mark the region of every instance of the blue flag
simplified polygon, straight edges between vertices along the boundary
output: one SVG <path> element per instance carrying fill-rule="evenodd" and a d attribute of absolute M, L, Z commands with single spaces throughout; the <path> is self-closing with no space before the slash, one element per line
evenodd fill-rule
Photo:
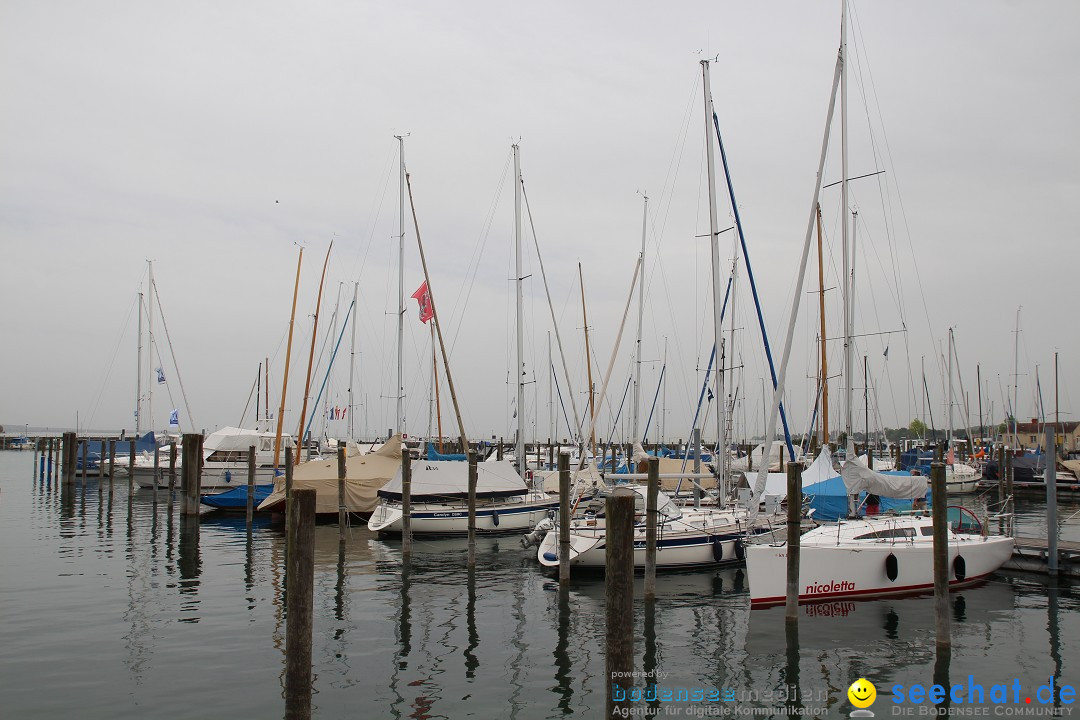
<path fill-rule="evenodd" d="M 170 412 L 169 425 L 172 426 L 179 426 L 178 409 L 175 409 Z"/>
<path fill-rule="evenodd" d="M 166 382 L 164 373 L 163 368 L 159 367 L 156 370 L 157 376 L 157 380 L 158 384 L 163 384 Z"/>

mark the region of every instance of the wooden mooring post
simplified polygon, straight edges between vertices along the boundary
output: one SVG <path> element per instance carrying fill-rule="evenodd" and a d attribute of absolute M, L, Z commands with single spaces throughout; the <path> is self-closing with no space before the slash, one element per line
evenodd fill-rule
<path fill-rule="evenodd" d="M 287 610 L 285 687 L 286 693 L 286 720 L 309 720 L 311 716 L 314 559 L 315 514 L 316 491 L 312 489 L 293 490 L 293 509 L 287 530 L 291 549 L 287 557 L 286 606 Z"/>
<path fill-rule="evenodd" d="M 346 481 L 346 448 L 339 445 L 337 455 L 338 502 L 338 513 L 339 535 L 343 538 L 345 534 L 345 530 L 347 522 L 347 509 L 345 493 Z"/>
<path fill-rule="evenodd" d="M 108 474 L 110 485 L 113 481 L 115 476 L 115 467 L 116 439 L 110 439 L 108 447 L 109 459 L 109 465 Z"/>
<path fill-rule="evenodd" d="M 605 574 L 606 692 L 606 717 L 612 717 L 615 713 L 631 707 L 629 696 L 634 683 L 633 674 L 634 650 L 633 627 L 633 590 L 634 570 L 633 547 L 634 503 L 636 494 L 627 487 L 618 487 L 608 497 L 606 503 L 606 545 L 607 549 Z"/>
<path fill-rule="evenodd" d="M 402 548 L 403 560 L 411 559 L 411 456 L 407 449 L 403 447 L 402 460 L 402 496 L 401 500 L 402 514 Z"/>
<path fill-rule="evenodd" d="M 936 645 L 939 650 L 951 648 L 951 638 L 949 608 L 949 591 L 948 584 L 950 571 L 948 559 L 948 541 L 947 498 L 944 463 L 934 461 L 931 465 L 934 578 L 934 597 L 936 637 Z"/>
<path fill-rule="evenodd" d="M 248 447 L 247 460 L 247 466 L 248 470 L 247 479 L 247 494 L 245 506 L 245 519 L 247 528 L 251 528 L 253 520 L 254 504 L 256 465 L 256 449 L 254 445 Z"/>
<path fill-rule="evenodd" d="M 176 478 L 176 471 L 177 449 L 175 441 L 171 441 L 169 445 L 169 488 L 170 492 L 175 490 Z"/>
<path fill-rule="evenodd" d="M 1058 546 L 1058 533 L 1056 483 L 1056 465 L 1057 459 L 1056 432 L 1057 428 L 1048 425 L 1045 429 L 1045 449 L 1046 467 L 1044 473 L 1046 488 L 1047 516 L 1047 552 L 1048 574 L 1052 577 L 1056 577 L 1059 569 Z"/>
<path fill-rule="evenodd" d="M 785 619 L 790 624 L 798 621 L 798 606 L 801 542 L 801 512 L 802 498 L 801 485 L 802 465 L 796 462 L 789 462 L 786 469 L 787 478 L 787 574 Z"/>
<path fill-rule="evenodd" d="M 478 477 L 477 456 L 476 452 L 470 451 L 468 455 L 468 556 L 467 563 L 470 568 L 475 567 L 476 555 L 476 497 Z M 524 463 L 519 459 L 522 464 L 518 467 L 524 467 Z"/>
<path fill-rule="evenodd" d="M 131 497 L 130 493 L 132 492 L 134 484 L 136 450 L 136 441 L 133 439 L 129 441 L 129 453 L 128 476 L 128 482 L 129 498 Z"/>
<path fill-rule="evenodd" d="M 559 578 L 561 587 L 565 588 L 569 585 L 570 575 L 570 521 L 571 523 L 569 452 L 560 452 L 558 459 L 560 501 L 559 506 L 559 543 L 558 547 L 559 557 Z"/>
<path fill-rule="evenodd" d="M 87 476 L 88 466 L 88 441 L 86 438 L 82 438 L 79 442 L 81 455 L 81 470 L 80 475 L 84 482 Z"/>
<path fill-rule="evenodd" d="M 61 459 L 63 484 L 70 484 L 74 483 L 77 452 L 77 440 L 76 433 L 72 432 L 66 432 L 63 434 L 62 449 L 62 457 Z"/>
<path fill-rule="evenodd" d="M 197 516 L 199 512 L 199 500 L 201 480 L 201 461 L 202 435 L 187 433 L 182 436 L 182 495 L 180 512 L 182 516 Z M 156 476 L 157 469 L 155 466 L 155 490 L 157 485 Z"/>
<path fill-rule="evenodd" d="M 656 591 L 656 557 L 659 478 L 659 458 L 651 455 L 648 460 L 648 472 L 646 506 L 646 537 L 645 560 L 644 596 L 647 601 L 655 599 Z"/>

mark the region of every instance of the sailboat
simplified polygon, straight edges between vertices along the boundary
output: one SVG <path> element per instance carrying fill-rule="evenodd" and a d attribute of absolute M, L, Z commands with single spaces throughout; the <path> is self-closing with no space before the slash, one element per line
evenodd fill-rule
<path fill-rule="evenodd" d="M 477 463 L 476 512 L 476 530 L 489 532 L 517 532 L 530 528 L 558 507 L 558 498 L 528 487 L 522 476 L 525 458 L 521 418 L 523 414 L 522 346 L 521 237 L 520 199 L 521 183 L 519 149 L 516 143 L 513 147 L 515 195 L 515 240 L 517 256 L 517 286 L 518 408 L 519 426 L 516 445 L 517 467 L 507 461 Z M 412 469 L 410 500 L 410 526 L 412 534 L 452 535 L 469 533 L 469 514 L 467 505 L 469 481 L 469 464 L 458 461 L 430 460 L 417 463 Z M 368 529 L 381 533 L 400 533 L 403 527 L 402 472 L 399 467 L 393 479 L 377 492 L 381 501 L 368 520 Z M 434 322 L 442 351 L 447 380 L 454 406 L 463 447 L 468 447 L 442 337 L 437 307 L 428 274 L 418 227 L 417 240 L 425 270 L 426 297 L 421 300 L 430 311 L 430 320 Z M 413 216 L 416 225 L 415 206 Z"/>
<path fill-rule="evenodd" d="M 747 535 L 767 531 L 773 522 L 782 523 L 776 504 L 772 513 L 760 518 L 739 505 L 680 507 L 662 490 L 658 495 L 656 568 L 661 569 L 677 569 L 743 562 L 743 541 Z M 714 115 L 709 75 L 709 60 L 701 60 L 705 107 L 705 126 L 712 276 L 714 345 L 718 368 L 713 379 L 720 408 L 724 408 L 724 343 L 722 334 L 723 296 L 719 280 L 718 226 L 715 196 L 715 169 L 712 138 Z M 599 568 L 605 566 L 606 532 L 602 508 L 586 506 L 579 515 L 570 521 L 570 565 Z M 536 551 L 541 566 L 552 568 L 559 566 L 559 529 L 553 521 L 536 529 L 535 533 L 546 531 Z M 640 515 L 634 527 L 634 565 L 639 569 L 645 566 L 645 487 L 631 484 Z M 717 476 L 722 484 L 728 476 L 728 454 L 725 436 L 726 424 L 720 417 L 718 447 L 715 459 Z M 636 464 L 649 458 L 637 444 L 633 460 Z M 724 493 L 719 493 L 718 502 L 722 504 L 726 498 Z M 527 535 L 522 544 L 528 544 L 532 537 Z"/>
<path fill-rule="evenodd" d="M 905 514 L 891 514 L 822 525 L 801 536 L 798 602 L 808 602 L 847 597 L 865 597 L 928 591 L 933 588 L 933 517 L 924 511 Z M 917 499 L 925 496 L 925 476 L 879 473 L 856 461 L 851 430 L 852 352 L 852 310 L 851 283 L 848 268 L 848 180 L 846 130 L 847 81 L 846 74 L 846 1 L 843 7 L 841 38 L 812 207 L 816 209 L 838 85 L 841 90 L 842 161 L 841 198 L 844 265 L 843 292 L 844 297 L 847 459 L 840 472 L 849 497 L 864 493 L 880 496 Z M 949 587 L 953 588 L 979 581 L 1001 567 L 1012 556 L 1013 537 L 986 535 L 980 522 L 967 509 L 938 507 L 933 511 L 948 513 Z M 749 544 L 745 550 L 752 607 L 785 601 L 788 551 L 786 541 Z M 786 367 L 812 230 L 808 227 L 782 373 Z"/>

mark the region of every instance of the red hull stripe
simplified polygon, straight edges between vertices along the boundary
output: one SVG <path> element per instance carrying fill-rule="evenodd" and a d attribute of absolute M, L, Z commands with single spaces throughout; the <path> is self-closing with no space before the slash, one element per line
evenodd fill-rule
<path fill-rule="evenodd" d="M 799 602 L 812 602 L 820 600 L 831 600 L 844 597 L 877 596 L 926 592 L 933 590 L 933 583 L 915 585 L 857 590 L 809 594 L 799 594 Z M 951 580 L 949 584 L 950 589 L 963 587 L 975 583 L 988 577 L 992 573 L 987 573 L 979 576 L 966 578 L 962 581 Z M 776 596 L 767 598 L 752 599 L 751 603 L 755 606 L 762 605 L 781 604 L 786 602 L 786 596 Z"/>

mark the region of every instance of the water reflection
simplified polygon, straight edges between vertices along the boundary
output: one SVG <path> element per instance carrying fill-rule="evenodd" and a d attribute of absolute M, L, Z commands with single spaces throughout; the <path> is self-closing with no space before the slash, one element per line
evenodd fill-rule
<path fill-rule="evenodd" d="M 196 526 L 179 517 L 166 492 L 128 491 L 126 481 L 104 489 L 51 482 L 26 483 L 28 457 L 9 467 L 0 452 L 4 520 L 0 532 L 5 547 L 33 546 L 34 553 L 9 552 L 3 556 L 3 616 L 0 639 L 25 653 L 28 664 L 0 677 L 7 715 L 60 717 L 81 712 L 91 720 L 133 716 L 148 705 L 184 697 L 175 678 L 193 678 L 206 701 L 239 716 L 280 717 L 283 709 L 279 674 L 285 665 L 281 609 L 282 529 L 258 516 L 250 531 L 241 516 L 203 515 Z M 604 579 L 576 576 L 565 589 L 542 574 L 514 538 L 480 539 L 475 570 L 467 569 L 465 541 L 420 542 L 404 566 L 398 541 L 377 539 L 361 527 L 341 535 L 335 525 L 316 528 L 315 698 L 319 717 L 592 717 L 603 711 Z M 797 634 L 787 632 L 783 608 L 749 611 L 744 570 L 661 574 L 655 603 L 644 603 L 639 579 L 634 614 L 636 665 L 666 687 L 730 689 L 744 695 L 743 706 L 824 708 L 831 715 L 847 714 L 846 688 L 863 674 L 880 688 L 945 679 L 962 683 L 971 673 L 987 684 L 1014 676 L 1033 688 L 1051 681 L 1056 691 L 1080 670 L 1080 660 L 1068 640 L 1078 628 L 1080 597 L 1070 583 L 1016 573 L 1000 574 L 986 585 L 952 594 L 953 653 L 936 653 L 932 596 L 801 606 Z M 62 677 L 82 678 L 80 692 L 54 694 L 47 712 L 21 686 L 39 688 Z M 71 642 L 91 643 L 102 662 L 88 663 L 70 653 Z M 33 645 L 13 645 L 19 636 L 33 637 Z M 668 703 L 651 704 L 663 716 Z"/>

